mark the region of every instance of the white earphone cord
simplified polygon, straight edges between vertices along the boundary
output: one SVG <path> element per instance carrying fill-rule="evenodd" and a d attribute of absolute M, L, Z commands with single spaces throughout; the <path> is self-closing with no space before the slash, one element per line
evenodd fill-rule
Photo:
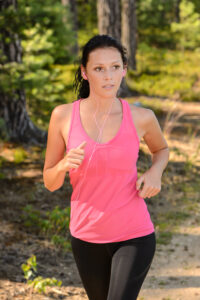
<path fill-rule="evenodd" d="M 111 111 L 114 100 L 113 101 L 110 107 L 109 112 L 106 117 L 103 123 L 103 125 L 99 131 L 99 136 L 98 134 L 97 140 L 93 148 L 92 154 L 91 154 L 86 168 L 82 179 L 82 183 L 83 183 L 85 176 L 87 170 L 90 162 L 92 158 L 94 151 L 96 147 L 97 143 L 99 143 L 100 140 L 102 135 L 103 129 L 105 125 L 105 123 Z M 83 184 L 79 185 L 78 195 L 76 199 L 77 200 L 80 194 L 80 188 L 82 185 Z M 96 115 L 97 109 L 96 111 L 93 115 L 93 119 L 95 114 Z M 96 118 L 95 116 L 95 121 L 97 125 Z M 99 106 L 99 102 L 97 107 L 98 108 Z M 98 125 L 97 124 L 98 129 L 99 129 Z"/>

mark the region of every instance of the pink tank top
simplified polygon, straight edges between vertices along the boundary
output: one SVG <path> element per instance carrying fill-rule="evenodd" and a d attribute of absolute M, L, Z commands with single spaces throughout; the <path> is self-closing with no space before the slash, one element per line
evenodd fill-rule
<path fill-rule="evenodd" d="M 137 164 L 140 142 L 133 121 L 129 104 L 126 100 L 120 99 L 123 110 L 123 117 L 120 128 L 114 138 L 107 142 L 97 144 L 88 168 L 85 174 L 84 173 L 93 149 L 96 142 L 88 136 L 82 125 L 80 115 L 80 101 L 83 99 L 79 99 L 73 102 L 73 106 L 69 133 L 66 152 L 68 152 L 71 148 L 75 148 L 85 140 L 87 143 L 84 149 L 85 155 L 81 165 L 69 171 L 70 182 L 72 186 L 70 221 L 69 227 L 71 235 L 85 241 L 96 243 L 104 243 L 121 241 L 147 235 L 154 232 L 154 226 L 152 222 L 144 199 L 138 195 L 136 188 L 137 172 Z"/>

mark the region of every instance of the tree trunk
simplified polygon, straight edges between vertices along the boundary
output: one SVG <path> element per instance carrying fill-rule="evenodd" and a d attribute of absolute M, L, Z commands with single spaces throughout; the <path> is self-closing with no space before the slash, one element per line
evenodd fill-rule
<path fill-rule="evenodd" d="M 119 0 L 97 0 L 97 5 L 98 27 L 99 34 L 105 34 L 110 35 L 115 38 L 121 42 L 121 1 Z M 133 94 L 128 87 L 126 83 L 125 78 L 123 78 L 117 95 L 119 97 L 125 97 L 133 95 Z"/>
<path fill-rule="evenodd" d="M 26 103 L 25 94 L 24 90 L 20 89 L 13 89 L 11 86 L 11 90 L 9 94 L 2 91 L 0 93 L 0 117 L 3 118 L 10 141 L 31 144 L 38 144 L 42 145 L 46 143 L 47 137 L 47 132 L 41 130 L 35 126 L 29 117 L 26 108 Z M 10 30 L 3 29 L 1 32 L 0 50 L 1 50 L 6 59 L 2 64 L 10 63 L 11 62 L 22 63 L 22 52 L 21 43 L 17 33 L 13 32 Z M 0 12 L 12 5 L 17 10 L 17 0 L 4 0 L 2 3 L 0 0 Z M 6 43 L 6 39 L 10 39 L 10 43 Z"/>
<path fill-rule="evenodd" d="M 136 59 L 137 39 L 137 29 L 136 8 L 136 0 L 123 0 L 122 3 L 122 39 L 121 39 L 123 44 L 126 48 L 128 53 L 128 64 L 130 69 L 135 70 L 136 70 Z"/>
<path fill-rule="evenodd" d="M 30 119 L 27 113 L 26 108 L 25 96 L 23 91 L 19 90 L 15 90 L 13 93 L 13 97 L 4 94 L 0 94 L 1 99 L 0 108 L 1 116 L 4 120 L 9 138 L 11 142 L 31 144 L 38 145 L 45 145 L 47 137 L 47 132 L 43 131 L 36 127 Z M 16 99 L 18 95 L 19 99 Z"/>
<path fill-rule="evenodd" d="M 72 30 L 74 33 L 76 42 L 75 43 L 70 49 L 70 52 L 78 56 L 79 51 L 78 40 L 78 34 L 77 36 L 78 26 L 77 9 L 77 7 L 76 0 L 61 0 L 62 5 L 64 6 L 68 6 L 70 14 L 70 22 L 72 25 Z M 67 22 L 67 18 L 65 17 L 64 16 L 63 22 L 65 23 Z M 68 45 L 67 48 L 68 50 Z"/>
<path fill-rule="evenodd" d="M 175 21 L 176 23 L 180 23 L 180 6 L 181 0 L 175 0 Z"/>
<path fill-rule="evenodd" d="M 115 38 L 119 40 L 121 40 L 121 12 L 120 14 L 121 9 L 120 4 L 120 0 L 98 0 L 97 3 L 97 7 L 98 25 L 98 29 L 100 34 L 105 34 L 110 35 Z"/>

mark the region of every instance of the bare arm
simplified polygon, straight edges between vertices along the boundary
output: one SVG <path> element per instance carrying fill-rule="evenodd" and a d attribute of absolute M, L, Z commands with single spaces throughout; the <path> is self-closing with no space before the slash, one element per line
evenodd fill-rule
<path fill-rule="evenodd" d="M 153 111 L 152 110 L 148 110 L 148 115 L 146 116 L 145 127 L 145 133 L 143 137 L 145 142 L 147 145 L 152 155 L 152 164 L 151 169 L 156 169 L 157 172 L 160 172 L 161 176 L 166 167 L 169 159 L 169 150 L 168 145 L 164 137 L 162 132 L 158 121 Z"/>
<path fill-rule="evenodd" d="M 49 190 L 53 191 L 61 187 L 63 184 L 67 169 L 63 167 L 62 161 L 64 157 L 65 148 L 66 148 L 64 140 L 61 133 L 62 115 L 62 107 L 57 105 L 52 112 L 49 124 L 47 144 L 45 157 L 45 161 L 43 171 L 43 178 L 45 187 Z"/>
<path fill-rule="evenodd" d="M 143 174 L 139 178 L 136 183 L 136 188 L 139 190 L 143 181 L 144 183 L 143 189 L 139 191 L 139 196 L 143 197 L 147 197 L 149 198 L 154 196 L 160 192 L 161 188 L 161 180 L 162 174 L 168 162 L 169 158 L 169 150 L 168 145 L 162 133 L 160 126 L 156 117 L 153 111 L 147 108 L 143 116 L 142 128 L 144 133 L 143 138 L 149 149 L 152 155 L 152 166 Z"/>
<path fill-rule="evenodd" d="M 70 149 L 66 155 L 64 156 L 66 148 L 66 145 L 63 137 L 64 133 L 62 134 L 64 127 L 66 123 L 66 116 L 71 116 L 71 110 L 67 103 L 56 107 L 52 112 L 49 124 L 47 144 L 46 151 L 44 167 L 43 172 L 43 178 L 45 187 L 52 192 L 58 189 L 62 186 L 67 172 L 72 168 L 78 168 L 82 162 L 84 158 L 85 153 L 84 148 L 86 145 L 86 141 L 84 141 L 75 148 Z"/>

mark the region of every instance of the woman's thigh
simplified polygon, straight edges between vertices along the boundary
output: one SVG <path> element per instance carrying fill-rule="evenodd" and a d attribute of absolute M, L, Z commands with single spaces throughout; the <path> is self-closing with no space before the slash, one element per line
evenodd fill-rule
<path fill-rule="evenodd" d="M 148 272 L 154 256 L 156 247 L 156 242 L 155 233 L 142 237 L 123 241 L 118 244 L 117 249 L 115 248 L 112 258 L 110 281 L 108 295 L 107 300 L 136 300 L 144 280 Z M 112 250 L 112 244 L 109 249 Z"/>
<path fill-rule="evenodd" d="M 105 244 L 90 243 L 76 238 L 71 235 L 71 242 L 72 250 L 77 267 L 80 277 L 89 299 L 92 300 L 107 300 L 107 296 L 109 287 L 110 276 L 111 264 L 112 259 L 107 250 Z"/>

